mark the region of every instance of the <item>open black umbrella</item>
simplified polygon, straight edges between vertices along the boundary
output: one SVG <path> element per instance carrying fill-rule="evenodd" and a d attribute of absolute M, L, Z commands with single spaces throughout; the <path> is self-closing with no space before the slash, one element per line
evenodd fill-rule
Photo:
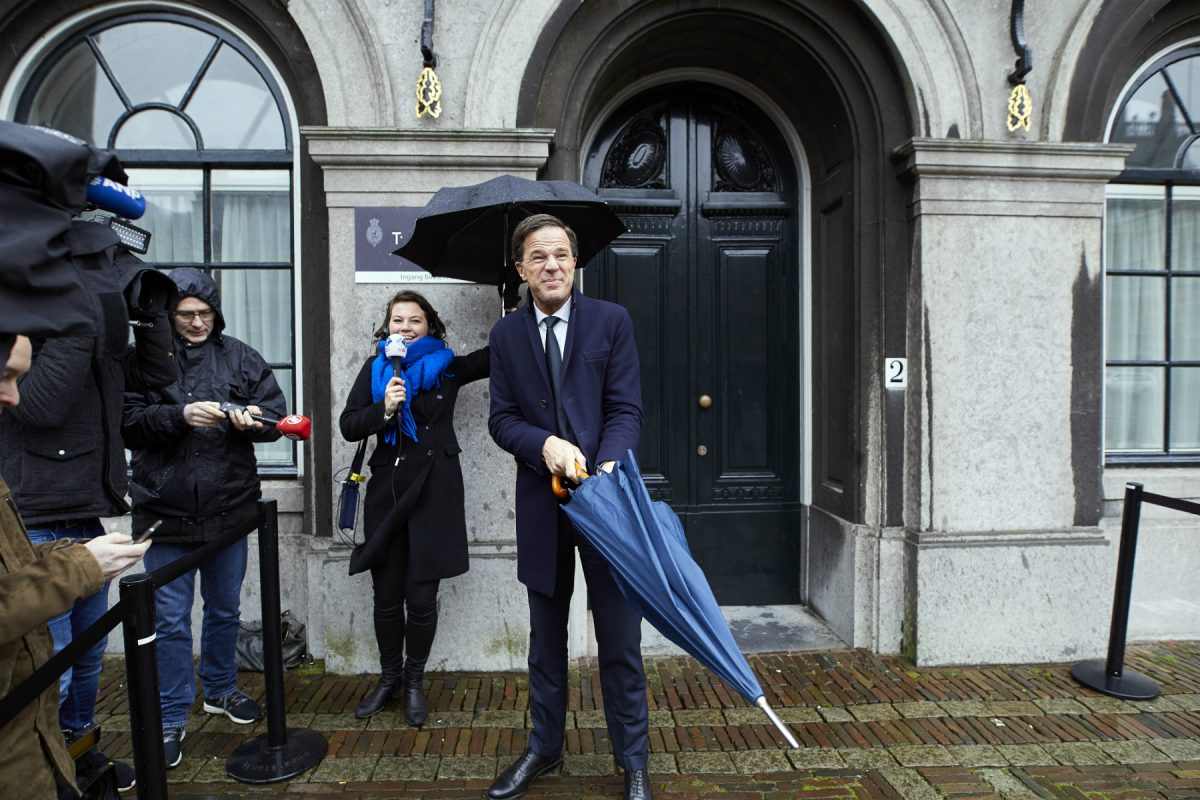
<path fill-rule="evenodd" d="M 582 267 L 627 228 L 598 195 L 573 181 L 533 181 L 504 174 L 483 183 L 459 187 L 446 187 L 435 193 L 418 217 L 409 241 L 393 252 L 430 271 L 434 275 L 502 286 L 516 279 L 511 270 L 510 237 L 515 226 L 525 217 L 539 213 L 553 214 L 575 231 L 580 249 L 578 263 Z"/>

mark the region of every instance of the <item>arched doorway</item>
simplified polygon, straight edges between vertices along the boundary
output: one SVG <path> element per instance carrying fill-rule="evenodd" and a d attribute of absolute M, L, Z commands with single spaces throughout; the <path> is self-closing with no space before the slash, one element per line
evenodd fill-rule
<path fill-rule="evenodd" d="M 758 108 L 734 92 L 706 84 L 688 83 L 659 87 L 624 104 L 603 124 L 587 158 L 583 179 L 616 207 L 630 230 L 584 275 L 584 292 L 620 303 L 630 310 L 638 337 L 646 418 L 638 458 L 653 494 L 671 504 L 684 523 L 690 545 L 723 605 L 793 604 L 800 601 L 802 355 L 797 171 L 780 133 Z"/>

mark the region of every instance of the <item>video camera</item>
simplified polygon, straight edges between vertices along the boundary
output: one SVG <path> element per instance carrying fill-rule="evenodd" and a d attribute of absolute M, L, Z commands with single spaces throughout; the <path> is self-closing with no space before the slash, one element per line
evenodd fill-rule
<path fill-rule="evenodd" d="M 41 337 L 61 335 L 98 335 L 102 354 L 117 354 L 127 348 L 129 326 L 165 324 L 175 287 L 167 276 L 143 264 L 132 252 L 146 253 L 151 234 L 129 222 L 145 213 L 145 197 L 127 186 L 128 176 L 113 153 L 99 149 L 60 131 L 0 120 L 0 252 L 6 253 L 0 267 L 0 334 L 22 334 Z M 81 213 L 98 209 L 110 213 L 89 221 L 78 218 Z"/>

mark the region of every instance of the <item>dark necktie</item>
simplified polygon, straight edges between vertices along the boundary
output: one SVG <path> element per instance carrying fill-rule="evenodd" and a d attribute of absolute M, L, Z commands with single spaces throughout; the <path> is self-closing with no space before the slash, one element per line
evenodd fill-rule
<path fill-rule="evenodd" d="M 548 316 L 545 320 L 546 330 L 545 357 L 552 390 L 557 427 L 557 435 L 574 443 L 575 439 L 562 402 L 560 393 L 561 379 L 562 355 L 554 329 L 555 325 L 562 320 L 554 316 Z"/>

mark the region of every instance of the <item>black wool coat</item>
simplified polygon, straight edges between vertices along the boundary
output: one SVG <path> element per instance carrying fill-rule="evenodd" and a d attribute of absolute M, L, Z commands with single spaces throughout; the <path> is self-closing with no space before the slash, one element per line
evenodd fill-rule
<path fill-rule="evenodd" d="M 462 386 L 489 377 L 490 355 L 487 347 L 452 360 L 439 387 L 412 396 L 411 408 L 417 427 L 417 442 L 398 436 L 398 444 L 387 444 L 382 434 L 395 420 L 384 421 L 384 403 L 373 401 L 371 386 L 372 357 L 362 365 L 339 420 L 342 434 L 347 441 L 360 441 L 374 434 L 376 444 L 368 460 L 370 471 L 364 502 L 365 542 L 355 549 L 350 562 L 350 575 L 384 565 L 388 540 L 407 525 L 410 564 L 407 575 L 418 582 L 454 577 L 468 571 L 468 551 L 464 507 L 464 491 L 459 455 L 461 451 L 452 422 L 458 393 Z"/>

